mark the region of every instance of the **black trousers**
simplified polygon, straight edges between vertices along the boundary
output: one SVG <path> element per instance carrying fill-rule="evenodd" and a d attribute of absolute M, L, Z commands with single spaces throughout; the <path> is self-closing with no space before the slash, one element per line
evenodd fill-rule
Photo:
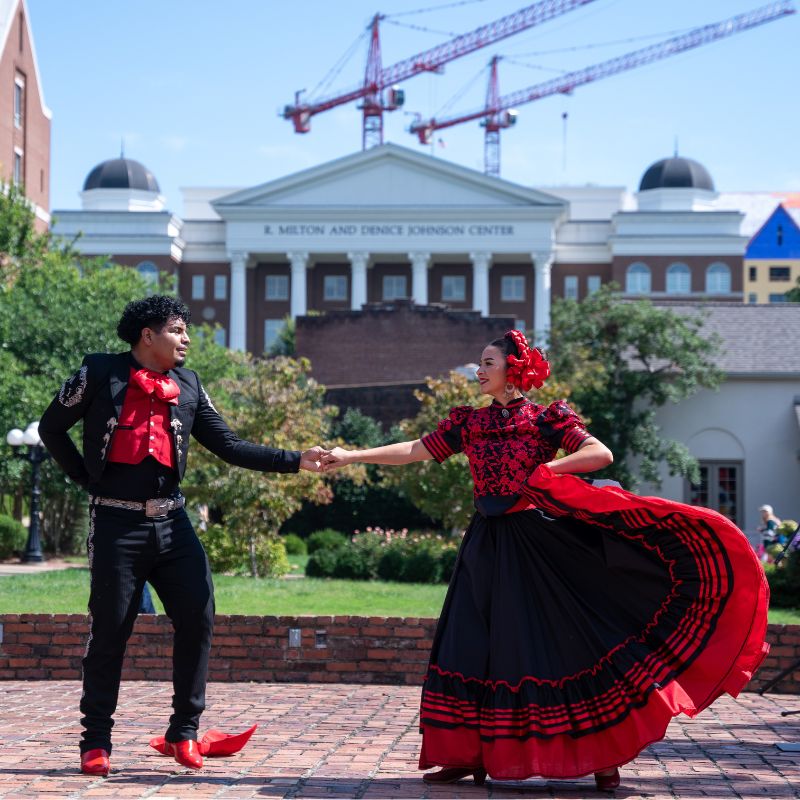
<path fill-rule="evenodd" d="M 184 509 L 179 509 L 160 519 L 146 518 L 143 513 L 95 505 L 90 507 L 90 530 L 87 544 L 91 574 L 89 637 L 83 662 L 83 693 L 80 704 L 84 729 L 81 745 L 81 753 L 99 747 L 111 752 L 111 731 L 117 703 L 124 652 L 138 612 L 145 580 L 155 588 L 174 627 L 173 662 L 173 710 L 165 739 L 173 742 L 197 738 L 199 719 L 205 707 L 205 690 L 214 618 L 213 584 L 207 557 Z"/>

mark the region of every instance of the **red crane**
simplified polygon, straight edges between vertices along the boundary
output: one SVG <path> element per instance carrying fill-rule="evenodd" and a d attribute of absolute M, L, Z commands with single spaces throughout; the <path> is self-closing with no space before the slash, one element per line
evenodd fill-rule
<path fill-rule="evenodd" d="M 443 44 L 417 54 L 386 68 L 382 68 L 379 28 L 379 23 L 384 17 L 376 14 L 370 23 L 371 35 L 363 84 L 359 87 L 311 102 L 305 103 L 300 100 L 301 92 L 296 92 L 294 104 L 285 106 L 281 116 L 292 121 L 296 133 L 309 133 L 311 116 L 357 100 L 363 101 L 360 107 L 363 112 L 362 145 L 364 149 L 383 142 L 383 112 L 395 110 L 404 104 L 404 92 L 396 85 L 423 72 L 439 72 L 445 64 L 594 1 L 590 0 L 540 0 L 540 1 L 455 38 Z"/>
<path fill-rule="evenodd" d="M 784 0 L 718 22 L 703 26 L 653 45 L 564 75 L 550 80 L 503 96 L 499 95 L 497 75 L 497 57 L 492 59 L 489 87 L 485 106 L 478 110 L 440 119 L 432 118 L 424 120 L 419 117 L 411 124 L 409 131 L 417 135 L 421 144 L 429 144 L 435 131 L 478 119 L 485 128 L 485 173 L 499 176 L 499 131 L 516 123 L 514 107 L 557 94 L 569 94 L 577 87 L 662 59 L 783 17 L 796 12 L 791 0 Z"/>

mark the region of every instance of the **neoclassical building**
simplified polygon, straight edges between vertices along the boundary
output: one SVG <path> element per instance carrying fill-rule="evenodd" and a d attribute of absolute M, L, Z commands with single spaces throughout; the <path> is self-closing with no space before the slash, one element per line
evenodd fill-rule
<path fill-rule="evenodd" d="M 168 211 L 155 176 L 137 161 L 121 158 L 103 162 L 90 171 L 81 193 L 81 210 L 57 210 L 54 233 L 71 239 L 80 232 L 79 249 L 87 254 L 107 256 L 156 280 L 160 270 L 177 274 L 180 295 L 190 304 L 195 319 L 217 324 L 219 339 L 232 348 L 260 353 L 270 345 L 287 318 L 336 309 L 360 310 L 364 304 L 404 299 L 513 318 L 518 326 L 541 333 L 547 329 L 552 295 L 580 298 L 608 281 L 616 281 L 627 294 L 742 300 L 742 263 L 748 239 L 741 234 L 742 212 L 719 208 L 719 196 L 704 166 L 679 156 L 662 160 L 647 168 L 637 192 L 629 194 L 624 187 L 578 187 L 528 188 L 392 144 L 387 144 L 249 188 L 185 188 L 183 216 Z"/>

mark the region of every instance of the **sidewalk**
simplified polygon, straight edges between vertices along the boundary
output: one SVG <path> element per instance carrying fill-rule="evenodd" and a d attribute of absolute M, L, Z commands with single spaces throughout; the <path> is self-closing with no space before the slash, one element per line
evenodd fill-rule
<path fill-rule="evenodd" d="M 0 682 L 0 797 L 5 798 L 222 798 L 561 798 L 577 800 L 607 796 L 595 791 L 592 777 L 567 781 L 489 782 L 481 789 L 468 782 L 435 788 L 424 785 L 416 768 L 419 739 L 417 728 L 418 687 L 302 684 L 210 684 L 202 731 L 211 726 L 237 732 L 258 721 L 260 728 L 240 755 L 209 761 L 201 773 L 184 770 L 146 746 L 150 737 L 165 730 L 171 695 L 169 683 L 123 683 L 115 730 L 111 777 L 93 780 L 77 772 L 79 683 L 75 682 Z M 666 739 L 646 749 L 624 773 L 616 798 L 706 798 L 800 798 L 800 753 L 782 753 L 773 745 L 777 741 L 800 742 L 800 715 L 780 718 L 780 710 L 800 708 L 800 696 L 764 697 L 746 693 L 737 700 L 724 698 L 693 721 L 682 716 L 671 725 Z"/>
<path fill-rule="evenodd" d="M 64 559 L 53 557 L 41 562 L 23 563 L 18 560 L 0 561 L 0 577 L 54 571 L 73 568 L 85 568 L 88 564 L 84 561 L 79 562 L 65 561 Z"/>

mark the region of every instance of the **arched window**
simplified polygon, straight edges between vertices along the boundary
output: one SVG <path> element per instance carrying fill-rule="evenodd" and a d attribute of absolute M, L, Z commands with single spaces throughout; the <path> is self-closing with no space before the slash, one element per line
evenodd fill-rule
<path fill-rule="evenodd" d="M 705 291 L 709 294 L 729 294 L 731 291 L 731 272 L 729 266 L 722 262 L 714 262 L 707 267 L 706 274 L 706 282 Z"/>
<path fill-rule="evenodd" d="M 691 272 L 688 264 L 677 262 L 669 266 L 666 273 L 666 290 L 668 294 L 687 294 L 691 292 Z"/>
<path fill-rule="evenodd" d="M 157 286 L 159 277 L 159 271 L 157 265 L 150 261 L 141 261 L 136 267 L 137 271 L 151 287 Z"/>
<path fill-rule="evenodd" d="M 626 284 L 625 291 L 629 294 L 649 294 L 651 291 L 651 272 L 649 267 L 642 262 L 634 262 L 628 266 L 626 273 Z"/>

